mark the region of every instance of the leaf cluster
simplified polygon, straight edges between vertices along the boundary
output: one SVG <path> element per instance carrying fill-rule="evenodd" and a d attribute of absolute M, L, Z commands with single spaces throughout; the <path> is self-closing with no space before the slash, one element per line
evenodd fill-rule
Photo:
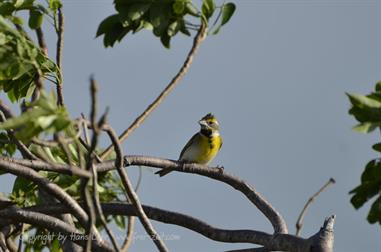
<path fill-rule="evenodd" d="M 53 95 L 49 96 L 42 92 L 39 99 L 27 105 L 26 111 L 19 116 L 8 120 L 0 124 L 0 129 L 7 130 L 12 130 L 16 132 L 15 134 L 16 138 L 21 140 L 27 142 L 34 137 L 38 137 L 40 133 L 56 133 L 67 128 L 71 125 L 71 121 L 69 117 L 68 113 L 64 107 L 60 107 L 56 105 L 56 100 Z"/>
<path fill-rule="evenodd" d="M 351 201 L 352 205 L 357 209 L 363 206 L 367 202 L 374 198 L 376 198 L 371 207 L 367 217 L 368 222 L 373 224 L 377 222 L 381 225 L 381 164 L 380 159 L 374 159 L 367 164 L 361 177 L 361 184 L 352 190 L 350 193 L 353 194 Z M 351 94 L 347 94 L 352 105 L 348 113 L 352 116 L 360 123 L 352 128 L 355 130 L 362 133 L 369 133 L 377 129 L 381 131 L 381 81 L 375 84 L 375 91 L 367 95 Z M 377 143 L 371 147 L 377 152 L 381 153 L 381 143 Z"/>
<path fill-rule="evenodd" d="M 143 29 L 152 30 L 153 34 L 160 39 L 161 43 L 168 49 L 170 45 L 171 38 L 180 33 L 190 36 L 191 34 L 190 30 L 194 30 L 198 28 L 203 21 L 207 26 L 217 7 L 214 0 L 204 0 L 200 10 L 193 4 L 191 0 L 115 0 L 114 5 L 117 13 L 108 17 L 101 22 L 97 31 L 97 37 L 103 35 L 103 40 L 105 47 L 113 46 L 117 41 L 119 42 L 129 33 L 135 34 Z M 222 26 L 229 21 L 235 10 L 235 5 L 231 2 L 218 7 L 220 11 L 217 18 L 214 23 L 220 22 L 212 34 L 217 34 Z M 198 24 L 194 24 L 188 20 L 190 18 L 198 20 Z"/>
<path fill-rule="evenodd" d="M 10 100 L 14 102 L 31 95 L 35 87 L 34 79 L 38 76 L 50 75 L 57 79 L 58 79 L 58 69 L 55 63 L 44 55 L 40 48 L 18 31 L 10 27 L 7 21 L 0 15 L 0 89 L 6 92 Z"/>

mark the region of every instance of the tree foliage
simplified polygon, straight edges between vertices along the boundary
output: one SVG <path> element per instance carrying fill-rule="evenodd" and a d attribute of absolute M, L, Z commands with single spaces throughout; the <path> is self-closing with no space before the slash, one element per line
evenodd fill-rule
<path fill-rule="evenodd" d="M 218 10 L 218 13 L 213 25 L 211 34 L 217 34 L 222 26 L 228 22 L 235 11 L 235 5 L 232 3 L 225 3 L 220 6 L 216 6 L 215 0 L 204 0 L 200 9 L 190 0 L 115 0 L 114 5 L 117 13 L 110 16 L 103 20 L 100 25 L 97 32 L 97 36 L 104 35 L 103 40 L 105 47 L 113 46 L 115 42 L 120 41 L 129 33 L 134 34 L 144 29 L 151 30 L 156 37 L 160 38 L 161 43 L 167 48 L 170 48 L 170 42 L 172 37 L 176 36 L 179 32 L 188 36 L 192 35 L 190 31 L 198 28 L 201 22 L 208 24 L 214 13 Z"/>
<path fill-rule="evenodd" d="M 363 206 L 367 202 L 374 199 L 368 214 L 367 219 L 369 223 L 377 223 L 381 224 L 381 162 L 380 158 L 375 158 L 366 165 L 361 177 L 361 184 L 352 190 L 350 193 L 353 194 L 351 201 L 352 205 L 357 209 Z M 360 123 L 352 128 L 361 133 L 369 133 L 377 130 L 381 130 L 381 82 L 378 82 L 375 86 L 375 91 L 367 95 L 351 94 L 347 94 L 352 106 L 349 111 L 349 113 Z M 377 143 L 372 146 L 374 151 L 381 153 L 381 143 Z"/>
<path fill-rule="evenodd" d="M 1 100 L 0 150 L 3 157 L 19 156 L 24 153 L 15 151 L 22 146 L 29 156 L 51 164 L 75 166 L 85 169 L 94 157 L 102 152 L 101 148 L 84 143 L 82 138 L 83 119 L 71 117 L 65 107 L 57 102 L 57 95 L 43 90 L 62 85 L 62 74 L 58 63 L 46 51 L 42 28 L 46 25 L 51 25 L 59 38 L 63 32 L 60 24 L 62 0 L 2 0 L 0 4 L 0 90 L 7 94 L 11 103 L 19 103 L 23 111 L 15 117 Z M 104 47 L 114 46 L 115 42 L 120 42 L 128 34 L 132 35 L 143 29 L 152 30 L 166 48 L 170 48 L 170 40 L 179 33 L 191 36 L 191 31 L 199 29 L 203 23 L 207 27 L 214 14 L 213 34 L 217 34 L 221 27 L 227 23 L 235 11 L 235 4 L 228 3 L 217 6 L 214 0 L 204 0 L 199 8 L 190 0 L 115 0 L 114 5 L 117 13 L 104 19 L 99 26 L 96 36 L 103 36 Z M 126 201 L 126 194 L 119 176 L 113 171 L 100 172 L 97 176 L 96 187 L 93 182 L 76 176 L 47 171 L 39 171 L 38 174 L 52 183 L 56 184 L 75 200 L 83 199 L 83 193 L 97 191 L 99 201 L 103 203 L 121 201 Z M 20 207 L 28 207 L 49 201 L 36 183 L 22 176 L 18 176 L 8 197 L 13 203 Z M 37 240 L 32 244 L 26 242 L 25 251 L 40 251 L 48 245 L 52 251 L 60 251 L 58 240 L 54 239 L 49 245 Z M 122 229 L 126 229 L 126 215 L 110 215 L 105 219 L 107 223 L 113 221 Z M 47 233 L 46 229 L 30 226 L 22 230 L 36 236 Z M 26 25 L 39 39 L 35 42 L 26 31 Z M 105 226 L 96 221 L 97 228 L 101 229 Z M 0 174 L 6 174 L 6 170 L 0 168 Z M 78 220 L 74 219 L 75 225 L 80 226 Z M 57 54 L 61 53 L 57 47 Z M 99 121 L 99 128 L 103 124 Z M 47 86 L 41 86 L 44 82 Z"/>

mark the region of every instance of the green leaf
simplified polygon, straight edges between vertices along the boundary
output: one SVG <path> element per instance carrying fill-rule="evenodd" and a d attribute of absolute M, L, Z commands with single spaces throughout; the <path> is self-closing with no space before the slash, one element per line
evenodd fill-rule
<path fill-rule="evenodd" d="M 171 37 L 166 34 L 163 34 L 160 38 L 160 40 L 164 46 L 165 47 L 168 49 L 170 48 L 170 41 Z"/>
<path fill-rule="evenodd" d="M 366 122 L 365 123 L 361 123 L 357 125 L 352 128 L 353 130 L 358 132 L 361 133 L 369 133 L 373 131 L 378 127 L 381 125 L 381 121 L 380 123 L 376 123 Z"/>
<path fill-rule="evenodd" d="M 381 143 L 376 143 L 378 144 L 375 144 L 371 147 L 376 151 L 381 152 Z"/>
<path fill-rule="evenodd" d="M 381 81 L 380 81 L 376 83 L 375 87 L 375 91 L 377 92 L 381 92 Z"/>
<path fill-rule="evenodd" d="M 227 3 L 222 6 L 221 26 L 222 26 L 229 22 L 234 13 L 236 8 L 234 3 Z"/>
<path fill-rule="evenodd" d="M 13 185 L 12 193 L 17 193 L 21 191 L 24 193 L 26 193 L 32 191 L 36 186 L 29 180 L 23 177 L 17 177 Z"/>
<path fill-rule="evenodd" d="M 214 0 L 203 0 L 202 8 L 201 8 L 203 16 L 208 20 L 213 14 L 215 9 L 215 5 Z"/>
<path fill-rule="evenodd" d="M 168 27 L 167 33 L 169 37 L 171 37 L 175 35 L 176 35 L 180 28 L 180 24 L 181 25 L 179 21 L 174 21 L 176 22 L 171 23 Z"/>
<path fill-rule="evenodd" d="M 62 252 L 63 250 L 61 248 L 60 242 L 56 237 L 51 243 L 50 248 L 51 252 Z"/>
<path fill-rule="evenodd" d="M 0 124 L 0 129 L 7 130 L 11 129 L 16 131 L 16 137 L 21 140 L 28 141 L 32 138 L 39 135 L 42 132 L 51 133 L 55 133 L 66 129 L 71 125 L 71 121 L 68 116 L 66 109 L 62 107 L 57 107 L 55 97 L 49 97 L 44 93 L 42 92 L 39 99 L 29 105 L 27 110 L 18 117 L 14 117 Z"/>
<path fill-rule="evenodd" d="M 167 31 L 169 23 L 169 21 L 168 17 L 170 14 L 170 6 L 165 4 L 159 3 L 154 3 L 150 9 L 150 22 L 154 28 L 153 31 L 156 36 L 161 37 L 162 34 Z"/>
<path fill-rule="evenodd" d="M 147 12 L 151 5 L 150 3 L 136 3 L 138 4 L 133 4 L 133 5 L 129 7 L 128 12 L 127 14 L 129 18 L 133 21 L 139 19 Z"/>
<path fill-rule="evenodd" d="M 173 10 L 175 14 L 179 15 L 183 14 L 183 13 L 185 10 L 186 1 L 182 0 L 176 0 L 173 4 Z"/>
<path fill-rule="evenodd" d="M 125 230 L 126 226 L 126 224 L 125 217 L 121 215 L 115 215 L 114 218 L 115 223 L 117 226 L 118 227 L 122 230 Z"/>
<path fill-rule="evenodd" d="M 28 24 L 31 29 L 36 29 L 41 27 L 43 20 L 43 13 L 40 12 L 40 11 L 32 9 L 31 11 L 30 9 L 30 14 Z"/>
<path fill-rule="evenodd" d="M 362 108 L 366 107 L 369 108 L 375 108 L 380 109 L 381 107 L 381 102 L 375 99 L 367 97 L 367 96 L 356 94 L 351 94 L 347 93 L 347 95 L 353 105 Z"/>
<path fill-rule="evenodd" d="M 49 9 L 50 9 L 54 12 L 56 12 L 60 7 L 61 9 L 63 5 L 62 4 L 61 0 L 49 0 Z"/>
<path fill-rule="evenodd" d="M 364 205 L 367 201 L 376 195 L 380 193 L 381 187 L 381 163 L 377 160 L 371 160 L 366 166 L 364 171 L 361 177 L 361 184 L 350 192 L 350 193 L 355 195 L 351 199 L 352 205 L 357 209 Z"/>
<path fill-rule="evenodd" d="M 195 17 L 200 17 L 200 13 L 198 9 L 190 2 L 187 2 L 185 6 L 186 12 L 191 15 Z"/>
<path fill-rule="evenodd" d="M 0 3 L 0 15 L 3 16 L 8 16 L 12 15 L 12 14 L 15 10 L 15 8 L 13 4 L 9 2 L 3 2 L 5 3 Z"/>
<path fill-rule="evenodd" d="M 121 23 L 116 23 L 104 36 L 104 46 L 107 47 L 111 46 L 112 47 L 115 43 L 116 41 L 120 41 L 131 29 L 128 27 L 123 27 Z"/>
<path fill-rule="evenodd" d="M 372 205 L 367 217 L 368 222 L 372 224 L 378 222 L 381 224 L 381 194 L 377 199 Z"/>
<path fill-rule="evenodd" d="M 113 26 L 121 22 L 119 20 L 118 14 L 114 14 L 116 15 L 112 15 L 103 20 L 99 26 L 97 31 L 96 36 L 97 37 L 108 32 Z"/>

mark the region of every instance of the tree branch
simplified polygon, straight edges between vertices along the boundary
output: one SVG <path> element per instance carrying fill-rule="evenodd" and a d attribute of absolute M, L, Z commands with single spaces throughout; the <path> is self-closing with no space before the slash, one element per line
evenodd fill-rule
<path fill-rule="evenodd" d="M 321 193 L 330 185 L 335 183 L 335 180 L 332 178 L 330 178 L 328 182 L 327 182 L 314 194 L 310 197 L 304 206 L 297 220 L 296 225 L 296 235 L 299 236 L 303 225 L 304 218 L 308 208 L 314 201 L 319 195 Z"/>
<path fill-rule="evenodd" d="M 94 204 L 91 207 L 91 215 L 95 215 L 95 211 L 98 217 L 106 231 L 111 241 L 115 251 L 119 251 L 118 246 L 116 239 L 111 230 L 108 226 L 107 222 L 102 210 L 99 197 L 98 188 L 98 176 L 96 168 L 94 166 L 95 150 L 98 143 L 100 129 L 105 122 L 108 111 L 107 109 L 104 114 L 99 121 L 97 125 L 96 121 L 97 109 L 98 104 L 97 99 L 97 85 L 94 78 L 91 76 L 90 82 L 91 104 L 91 109 L 90 113 L 91 123 L 93 130 L 93 134 L 89 151 L 88 151 L 86 167 L 87 171 L 91 171 L 92 177 L 92 195 L 91 202 L 89 198 L 87 204 Z M 94 219 L 91 225 L 95 224 L 95 216 L 93 216 Z M 94 205 L 95 209 L 92 209 Z M 90 180 L 86 180 L 87 182 Z M 87 194 L 87 192 L 84 193 Z"/>
<path fill-rule="evenodd" d="M 283 218 L 262 196 L 251 186 L 241 179 L 229 174 L 226 172 L 221 173 L 221 170 L 217 168 L 210 168 L 204 165 L 192 164 L 184 164 L 177 161 L 146 156 L 128 155 L 124 157 L 124 166 L 130 166 L 134 165 L 139 166 L 144 166 L 167 169 L 171 169 L 187 173 L 192 173 L 204 176 L 226 183 L 242 193 L 266 216 L 274 227 L 275 232 L 280 233 L 287 233 L 287 226 Z M 37 169 L 45 170 L 68 171 L 70 166 L 54 164 L 54 169 L 51 165 L 41 161 L 22 161 L 18 159 L 11 159 L 17 163 Z M 105 172 L 115 169 L 115 161 L 108 161 L 95 165 L 97 172 Z"/>
<path fill-rule="evenodd" d="M 57 173 L 81 177 L 89 178 L 92 176 L 90 172 L 80 169 L 79 167 L 66 165 L 62 164 L 56 164 L 45 162 L 40 160 L 36 160 L 22 159 L 0 156 L 0 160 L 9 164 L 15 163 L 32 169 L 38 171 L 42 170 L 45 171 L 57 172 Z"/>
<path fill-rule="evenodd" d="M 282 216 L 271 205 L 271 204 L 250 185 L 243 180 L 227 173 L 224 170 L 223 174 L 219 168 L 211 168 L 205 165 L 193 164 L 187 164 L 177 161 L 146 156 L 125 156 L 124 160 L 125 162 L 125 166 L 137 165 L 138 166 L 145 166 L 157 168 L 171 169 L 187 173 L 192 173 L 208 177 L 225 183 L 231 186 L 235 189 L 241 192 L 265 215 L 271 223 L 276 233 L 288 233 L 286 224 Z M 113 164 L 109 162 L 105 162 L 97 165 L 98 172 L 114 169 Z"/>
<path fill-rule="evenodd" d="M 159 251 L 163 252 L 167 252 L 168 249 L 150 222 L 148 218 L 132 185 L 129 179 L 127 174 L 123 168 L 123 154 L 118 137 L 112 128 L 105 125 L 103 128 L 105 132 L 106 131 L 110 138 L 114 147 L 116 154 L 115 166 L 118 173 L 122 181 L 122 183 L 125 189 L 129 199 L 133 205 L 136 211 L 138 217 L 143 226 L 148 234 L 155 244 Z"/>
<path fill-rule="evenodd" d="M 140 125 L 149 115 L 166 97 L 180 81 L 185 75 L 189 69 L 195 55 L 199 47 L 206 36 L 206 27 L 204 23 L 202 23 L 196 36 L 194 39 L 192 48 L 188 54 L 186 59 L 179 71 L 173 78 L 163 91 L 160 94 L 146 109 L 142 114 L 138 116 L 135 120 L 119 137 L 119 141 L 121 142 L 125 141 L 128 137 L 134 130 L 140 126 Z M 101 155 L 101 159 L 105 159 L 109 155 L 112 150 L 113 146 L 111 144 Z"/>
<path fill-rule="evenodd" d="M 64 16 L 61 8 L 58 8 L 57 15 L 58 13 L 58 25 L 57 34 L 58 38 L 57 40 L 56 63 L 58 67 L 59 73 L 59 84 L 58 82 L 56 86 L 57 98 L 57 105 L 62 106 L 64 106 L 64 100 L 62 87 L 63 83 L 62 78 L 63 78 L 62 73 L 62 56 L 63 44 L 64 24 Z"/>
<path fill-rule="evenodd" d="M 88 220 L 88 216 L 73 198 L 69 195 L 61 188 L 57 185 L 51 182 L 47 179 L 42 176 L 35 171 L 27 167 L 14 163 L 5 162 L 4 160 L 0 160 L 0 168 L 9 173 L 19 176 L 23 177 L 35 183 L 55 197 L 61 202 L 67 206 L 71 211 L 78 219 L 81 225 L 85 225 Z"/>
<path fill-rule="evenodd" d="M 325 246 L 333 242 L 333 227 L 335 216 L 327 218 L 322 228 L 314 235 L 307 239 L 304 239 L 294 235 L 284 234 L 269 234 L 264 232 L 253 230 L 228 230 L 215 227 L 196 218 L 176 212 L 161 209 L 149 206 L 143 206 L 144 211 L 150 219 L 168 224 L 171 224 L 183 227 L 198 233 L 210 239 L 221 242 L 232 243 L 247 243 L 263 245 L 270 251 L 278 250 L 282 251 L 301 252 L 311 252 L 310 248 L 316 248 Z M 132 204 L 118 203 L 105 203 L 101 205 L 105 214 L 114 215 L 137 216 L 136 208 Z M 35 206 L 23 209 L 27 211 L 39 212 L 45 214 L 51 214 L 64 213 L 69 211 L 65 205 L 57 204 L 46 206 Z M 247 250 L 250 251 L 265 251 L 261 248 L 255 248 L 263 250 Z M 331 250 L 320 250 L 323 252 L 331 252 Z"/>
<path fill-rule="evenodd" d="M 48 50 L 47 46 L 43 32 L 41 28 L 37 28 L 36 31 L 37 38 L 39 46 L 46 57 L 48 54 Z"/>
<path fill-rule="evenodd" d="M 8 223 L 21 223 L 19 222 L 27 223 L 44 228 L 52 231 L 61 233 L 67 236 L 66 238 L 82 246 L 83 247 L 87 240 L 82 233 L 75 228 L 59 219 L 53 217 L 48 215 L 37 212 L 20 209 L 15 207 L 11 207 L 0 211 L 1 220 L 1 224 Z M 108 244 L 98 240 L 99 239 L 91 239 L 94 251 L 105 251 L 112 252 L 114 251 Z M 41 207 L 44 208 L 49 208 L 49 205 Z M 70 237 L 75 237 L 75 239 L 70 239 Z M 68 212 L 70 212 L 68 208 Z"/>

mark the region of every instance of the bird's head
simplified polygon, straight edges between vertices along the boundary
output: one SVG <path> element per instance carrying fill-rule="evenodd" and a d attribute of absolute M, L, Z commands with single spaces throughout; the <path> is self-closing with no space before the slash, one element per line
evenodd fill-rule
<path fill-rule="evenodd" d="M 219 124 L 216 118 L 213 114 L 209 113 L 207 115 L 202 118 L 199 122 L 200 125 L 202 130 L 212 131 L 218 131 L 219 129 Z"/>

